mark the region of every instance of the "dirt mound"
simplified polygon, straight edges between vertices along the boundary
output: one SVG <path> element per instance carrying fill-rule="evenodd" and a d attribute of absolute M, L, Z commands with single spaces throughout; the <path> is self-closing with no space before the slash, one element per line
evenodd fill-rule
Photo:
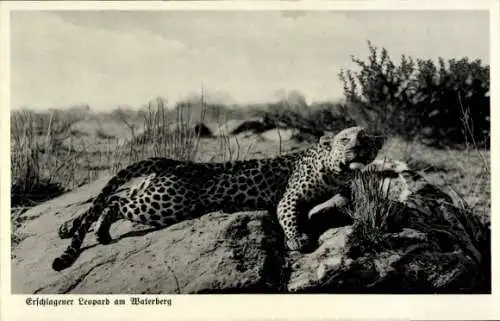
<path fill-rule="evenodd" d="M 273 128 L 275 129 L 268 130 L 260 134 L 260 137 L 264 138 L 266 140 L 277 142 L 290 140 L 293 138 L 297 131 L 295 130 L 289 129 L 285 129 Z"/>

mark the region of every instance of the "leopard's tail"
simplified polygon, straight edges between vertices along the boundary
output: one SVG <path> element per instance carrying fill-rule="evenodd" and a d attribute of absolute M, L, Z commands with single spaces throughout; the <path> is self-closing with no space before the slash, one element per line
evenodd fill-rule
<path fill-rule="evenodd" d="M 62 223 L 59 228 L 58 231 L 59 238 L 63 239 L 72 238 L 75 233 L 79 226 L 80 226 L 83 219 L 87 214 L 87 212 L 85 212 L 77 217 L 69 220 Z"/>

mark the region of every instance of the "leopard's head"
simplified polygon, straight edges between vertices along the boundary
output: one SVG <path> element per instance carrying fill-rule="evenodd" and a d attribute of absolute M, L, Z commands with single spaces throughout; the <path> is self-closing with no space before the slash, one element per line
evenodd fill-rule
<path fill-rule="evenodd" d="M 371 163 L 376 157 L 384 142 L 384 138 L 380 135 L 373 133 L 369 133 L 365 128 L 358 126 L 347 128 L 335 134 L 327 132 L 325 135 L 320 138 L 319 144 L 328 151 L 329 155 L 327 161 L 331 162 L 330 166 L 334 166 L 337 162 L 341 168 L 349 168 L 353 169 L 363 165 Z"/>

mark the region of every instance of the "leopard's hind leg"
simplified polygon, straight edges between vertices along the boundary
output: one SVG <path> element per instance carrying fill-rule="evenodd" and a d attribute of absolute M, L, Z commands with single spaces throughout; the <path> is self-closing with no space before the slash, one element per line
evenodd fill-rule
<path fill-rule="evenodd" d="M 145 186 L 126 197 L 115 195 L 109 198 L 108 208 L 101 216 L 96 224 L 95 230 L 98 241 L 102 244 L 107 244 L 112 240 L 109 231 L 112 224 L 118 220 L 123 219 L 160 229 L 190 218 L 204 214 L 200 208 L 200 203 L 196 194 L 192 189 L 192 186 L 175 175 L 168 175 L 161 177 L 157 177 L 151 180 L 147 186 Z"/>
<path fill-rule="evenodd" d="M 113 196 L 110 200 L 110 204 L 107 210 L 105 210 L 96 223 L 95 232 L 98 242 L 102 244 L 109 244 L 112 239 L 110 232 L 111 225 L 117 221 L 123 219 L 151 226 L 158 229 L 163 228 L 176 222 L 160 216 L 160 212 L 155 210 L 151 211 L 150 205 L 143 204 L 142 209 L 139 202 L 141 195 L 137 196 L 132 198 L 126 198 L 118 196 Z"/>
<path fill-rule="evenodd" d="M 103 212 L 95 224 L 95 231 L 96 237 L 98 242 L 102 244 L 109 244 L 112 239 L 109 231 L 112 224 L 123 217 L 120 212 L 119 208 L 114 204 L 117 200 L 111 199 L 111 203 Z M 115 198 L 116 196 L 112 197 Z"/>

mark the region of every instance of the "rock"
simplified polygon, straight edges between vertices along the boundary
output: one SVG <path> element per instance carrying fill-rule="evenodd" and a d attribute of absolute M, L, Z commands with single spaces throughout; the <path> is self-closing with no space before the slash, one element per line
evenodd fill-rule
<path fill-rule="evenodd" d="M 230 120 L 220 126 L 215 132 L 215 136 L 224 136 L 237 135 L 243 133 L 253 134 L 260 133 L 273 129 L 276 127 L 274 124 L 269 124 L 265 122 L 262 118 L 258 117 L 253 117 L 248 119 L 242 120 Z"/>
<path fill-rule="evenodd" d="M 106 182 L 106 178 L 80 188 L 37 206 L 21 214 L 21 227 L 15 232 L 23 236 L 12 252 L 12 292 L 18 294 L 91 293 L 95 294 L 184 293 L 423 293 L 491 293 L 491 230 L 471 210 L 446 201 L 446 194 L 428 184 L 417 184 L 406 202 L 400 202 L 396 199 L 379 200 L 368 207 L 355 203 L 348 204 L 352 215 L 347 221 L 342 209 L 333 209 L 315 214 L 307 224 L 318 235 L 316 248 L 310 253 L 285 251 L 282 231 L 275 218 L 266 212 L 212 213 L 159 230 L 134 225 L 127 221 L 119 221 L 112 226 L 111 231 L 114 241 L 106 246 L 96 242 L 94 233 L 89 233 L 83 244 L 83 251 L 73 266 L 58 273 L 51 269 L 52 260 L 63 252 L 69 241 L 58 239 L 57 230 L 61 223 L 85 211 L 93 198 Z M 142 177 L 127 183 L 119 192 L 123 192 L 140 184 Z"/>
<path fill-rule="evenodd" d="M 482 231 L 482 236 L 478 238 L 466 232 L 465 221 L 458 222 L 456 218 L 461 217 L 459 208 L 448 205 L 443 205 L 426 214 L 420 210 L 406 207 L 404 213 L 405 219 L 396 226 L 388 226 L 386 230 L 371 231 L 359 220 L 352 226 L 332 229 L 324 233 L 320 239 L 321 245 L 313 253 L 300 256 L 292 256 L 292 269 L 288 288 L 290 292 L 307 293 L 423 293 L 491 293 L 491 281 L 490 250 L 486 248 L 481 249 L 482 244 L 489 244 L 490 232 L 478 226 L 470 226 Z M 447 221 L 448 225 L 424 224 L 430 222 L 433 215 Z M 441 226 L 437 230 L 433 226 Z"/>
<path fill-rule="evenodd" d="M 119 221 L 112 226 L 111 233 L 115 242 L 107 245 L 98 244 L 92 232 L 87 235 L 83 246 L 84 250 L 73 266 L 61 272 L 56 272 L 51 269 L 52 260 L 61 253 L 68 244 L 68 240 L 60 240 L 57 235 L 57 227 L 64 221 L 85 211 L 90 203 L 85 201 L 93 197 L 106 181 L 102 180 L 88 186 L 62 196 L 32 209 L 24 214 L 30 219 L 21 229 L 26 236 L 13 251 L 12 270 L 12 292 L 25 294 L 86 293 L 101 294 L 124 293 L 130 294 L 149 293 L 190 293 L 279 292 L 282 286 L 283 240 L 276 237 L 281 233 L 277 224 L 266 212 L 244 212 L 231 214 L 213 213 L 160 230 L 155 231 L 147 227 L 135 227 L 129 221 Z"/>
<path fill-rule="evenodd" d="M 326 231 L 320 238 L 320 246 L 311 254 L 292 258 L 292 269 L 290 282 L 288 287 L 290 291 L 303 293 L 491 293 L 491 251 L 489 247 L 491 236 L 489 228 L 472 213 L 464 214 L 464 209 L 450 204 L 440 203 L 428 204 L 424 208 L 420 202 L 416 208 L 412 204 L 395 206 L 393 212 L 380 223 L 368 216 L 358 215 L 353 225 Z"/>
<path fill-rule="evenodd" d="M 346 209 L 353 219 L 352 225 L 326 230 L 319 239 L 320 246 L 312 253 L 301 256 L 292 256 L 292 270 L 288 289 L 293 292 L 360 293 L 487 293 L 491 286 L 489 278 L 491 274 L 489 241 L 491 237 L 488 225 L 483 223 L 477 215 L 462 205 L 457 205 L 450 196 L 428 182 L 419 174 L 411 170 L 403 162 L 391 161 L 384 163 L 376 161 L 371 166 L 379 177 L 378 183 L 373 186 L 365 179 L 361 188 L 361 181 L 353 182 L 354 199 L 347 203 L 337 195 L 309 210 L 310 219 L 320 225 L 329 220 L 339 220 Z M 366 189 L 380 188 L 385 198 L 377 202 L 365 199 L 376 196 Z M 389 207 L 391 212 L 383 214 Z M 366 195 L 356 197 L 361 192 Z"/>
<path fill-rule="evenodd" d="M 313 253 L 296 256 L 292 256 L 292 269 L 287 287 L 289 292 L 304 292 L 308 290 L 313 290 L 324 277 L 325 271 L 320 271 L 332 268 L 340 264 L 343 256 L 342 252 L 345 248 L 348 237 L 352 232 L 352 228 L 349 226 L 338 228 L 330 229 L 323 234 L 319 239 L 320 245 Z"/>

